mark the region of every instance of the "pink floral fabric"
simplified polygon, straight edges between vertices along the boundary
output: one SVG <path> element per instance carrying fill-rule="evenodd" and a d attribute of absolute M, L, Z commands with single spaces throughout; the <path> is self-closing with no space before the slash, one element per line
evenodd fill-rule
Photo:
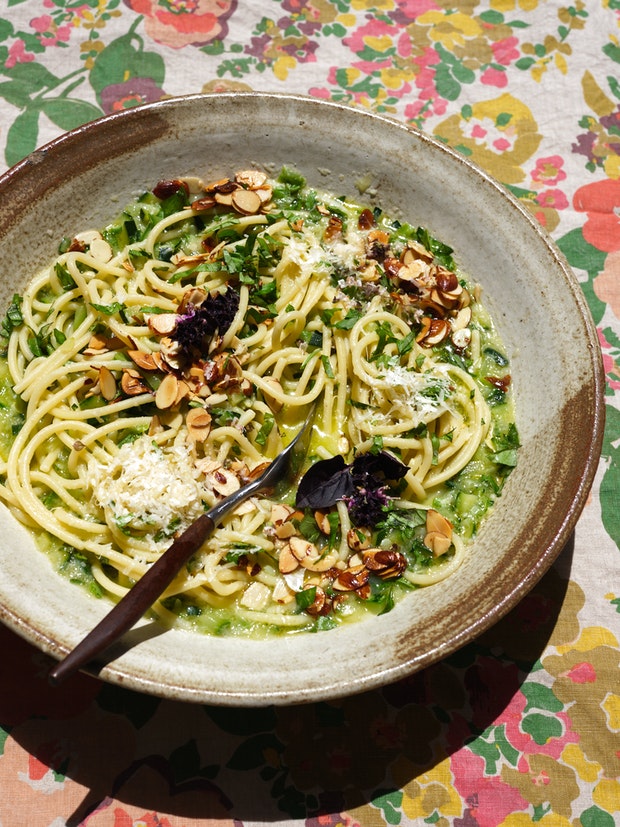
<path fill-rule="evenodd" d="M 571 542 L 554 567 L 511 614 L 474 643 L 417 675 L 360 696 L 301 707 L 233 710 L 163 701 L 79 676 L 61 690 L 51 690 L 45 681 L 50 662 L 5 627 L 0 627 L 0 820 L 1 827 L 183 827 L 232 824 L 245 827 L 277 821 L 290 827 L 388 827 L 432 824 L 441 827 L 612 827 L 620 822 L 620 129 L 620 2 L 557 2 L 546 0 L 309 0 L 79 0 L 10 0 L 0 22 L 0 167 L 7 168 L 61 132 L 105 114 L 177 94 L 237 90 L 288 91 L 344 103 L 397 118 L 445 141 L 503 183 L 556 241 L 578 277 L 598 331 L 606 376 L 607 424 L 600 467 L 590 499 Z"/>

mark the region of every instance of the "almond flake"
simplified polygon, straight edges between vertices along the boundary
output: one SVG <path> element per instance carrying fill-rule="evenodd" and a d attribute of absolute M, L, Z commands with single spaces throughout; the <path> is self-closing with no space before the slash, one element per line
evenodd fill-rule
<path fill-rule="evenodd" d="M 179 383 L 176 377 L 172 374 L 167 374 L 162 381 L 157 390 L 155 400 L 156 404 L 158 408 L 164 410 L 171 407 L 175 403 L 177 396 Z"/>
<path fill-rule="evenodd" d="M 111 371 L 103 365 L 99 371 L 99 383 L 102 396 L 108 401 L 113 400 L 116 396 L 117 390 L 116 381 Z"/>
<path fill-rule="evenodd" d="M 252 215 L 258 212 L 262 205 L 261 199 L 258 194 L 250 190 L 239 189 L 232 193 L 231 200 L 231 204 L 236 211 L 244 215 Z"/>

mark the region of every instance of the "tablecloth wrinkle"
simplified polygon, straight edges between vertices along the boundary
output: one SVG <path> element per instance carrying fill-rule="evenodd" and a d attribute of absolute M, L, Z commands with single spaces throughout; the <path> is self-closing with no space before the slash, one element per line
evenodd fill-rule
<path fill-rule="evenodd" d="M 503 183 L 552 236 L 576 273 L 597 328 L 606 374 L 606 424 L 602 455 L 592 492 L 572 538 L 555 565 L 511 613 L 475 641 L 444 660 L 404 680 L 361 695 L 294 707 L 234 709 L 161 700 L 80 675 L 53 691 L 45 681 L 52 661 L 5 627 L 0 628 L 0 827 L 257 827 L 277 823 L 286 827 L 526 827 L 615 827 L 620 818 L 620 1 L 528 0 L 309 0 L 4 0 L 0 22 L 0 169 L 6 169 L 65 131 L 106 114 L 180 94 L 245 90 L 297 93 L 387 115 L 445 141 Z M 541 353 L 541 370 L 554 371 Z"/>

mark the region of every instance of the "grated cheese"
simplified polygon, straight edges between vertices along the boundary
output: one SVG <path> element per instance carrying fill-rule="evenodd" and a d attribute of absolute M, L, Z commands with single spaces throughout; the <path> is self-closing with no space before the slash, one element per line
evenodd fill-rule
<path fill-rule="evenodd" d="M 382 377 L 382 384 L 395 391 L 390 395 L 392 402 L 397 402 L 417 414 L 420 422 L 429 417 L 435 417 L 440 412 L 449 410 L 448 402 L 451 390 L 450 380 L 447 376 L 436 372 L 428 372 L 420 373 L 409 370 L 402 366 L 398 365 L 390 368 Z"/>
<path fill-rule="evenodd" d="M 87 481 L 92 489 L 94 498 L 100 506 L 111 511 L 115 521 L 121 527 L 132 527 L 153 536 L 161 532 L 168 533 L 171 526 L 182 530 L 203 513 L 203 501 L 204 491 L 196 477 L 198 473 L 188 449 L 184 446 L 156 447 L 148 436 L 142 436 L 133 442 L 122 445 L 117 454 L 104 464 L 92 459 L 88 466 Z M 163 545 L 169 544 L 169 540 L 163 539 Z"/>

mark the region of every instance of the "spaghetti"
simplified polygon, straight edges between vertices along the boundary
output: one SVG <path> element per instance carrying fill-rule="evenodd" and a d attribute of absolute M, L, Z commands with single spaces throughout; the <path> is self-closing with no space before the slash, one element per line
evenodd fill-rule
<path fill-rule="evenodd" d="M 298 489 L 246 501 L 215 531 L 152 609 L 163 621 L 184 623 L 208 632 L 250 634 L 329 628 L 367 613 L 387 612 L 402 593 L 437 582 L 454 572 L 514 463 L 518 445 L 506 358 L 478 292 L 458 271 L 449 249 L 420 228 L 395 222 L 379 211 L 308 188 L 299 174 L 284 168 L 275 182 L 255 169 L 209 185 L 193 179 L 159 182 L 106 228 L 63 240 L 57 259 L 15 297 L 4 322 L 6 345 L 0 384 L 1 498 L 53 556 L 59 568 L 98 594 L 123 595 L 180 531 L 211 506 L 249 480 L 289 442 L 313 402 L 317 407 L 307 472 Z"/>

